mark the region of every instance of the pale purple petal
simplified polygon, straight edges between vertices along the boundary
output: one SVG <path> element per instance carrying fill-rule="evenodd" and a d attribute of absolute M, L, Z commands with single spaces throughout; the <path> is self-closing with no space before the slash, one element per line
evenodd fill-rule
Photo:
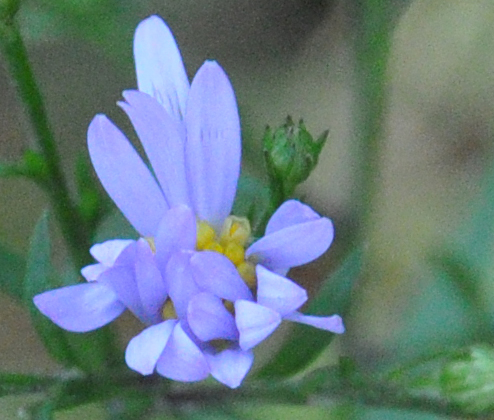
<path fill-rule="evenodd" d="M 98 281 L 112 289 L 115 293 L 120 301 L 137 317 L 144 323 L 151 323 L 147 316 L 142 304 L 137 286 L 136 277 L 134 267 L 129 265 L 130 266 L 116 266 L 108 269 L 100 275 Z"/>
<path fill-rule="evenodd" d="M 153 373 L 155 366 L 167 343 L 177 321 L 173 320 L 169 320 L 152 326 L 145 329 L 139 334 L 130 340 L 126 349 L 125 358 L 127 365 L 132 369 L 144 375 L 149 375 Z"/>
<path fill-rule="evenodd" d="M 153 254 L 148 244 L 143 238 L 137 241 L 137 254 L 135 270 L 137 286 L 144 313 L 148 323 L 158 323 L 161 319 L 161 310 L 166 299 L 167 295 L 164 282 L 155 262 Z"/>
<path fill-rule="evenodd" d="M 245 253 L 247 257 L 255 255 L 259 263 L 272 270 L 285 269 L 305 264 L 319 257 L 329 248 L 334 236 L 333 224 L 328 218 L 321 218 L 316 220 L 290 226 L 274 232 L 263 237 L 250 246 Z"/>
<path fill-rule="evenodd" d="M 341 334 L 345 332 L 345 328 L 341 317 L 337 315 L 326 317 L 304 315 L 298 312 L 295 312 L 284 317 L 284 319 L 313 326 L 314 327 L 325 330 L 330 331 L 334 333 Z"/>
<path fill-rule="evenodd" d="M 93 281 L 97 280 L 97 279 L 101 273 L 105 271 L 108 267 L 102 264 L 98 263 L 96 264 L 92 264 L 85 267 L 81 269 L 81 273 L 84 278 L 88 281 Z"/>
<path fill-rule="evenodd" d="M 116 294 L 108 287 L 97 282 L 90 282 L 51 290 L 35 296 L 33 299 L 35 306 L 46 316 L 57 325 L 66 330 L 74 332 L 87 332 L 102 327 L 116 318 L 125 310 L 125 306 L 118 300 Z"/>
<path fill-rule="evenodd" d="M 266 227 L 265 234 L 266 235 L 273 233 L 281 229 L 302 223 L 319 219 L 321 216 L 314 211 L 311 207 L 296 200 L 288 200 L 279 207 L 271 217 Z"/>
<path fill-rule="evenodd" d="M 221 299 L 209 293 L 199 293 L 192 298 L 189 304 L 187 314 L 187 321 L 193 333 L 202 341 L 208 341 L 216 339 L 236 340 L 238 337 L 238 333 L 233 315 L 226 309 Z"/>
<path fill-rule="evenodd" d="M 245 283 L 240 276 L 234 264 L 227 258 L 223 255 L 213 251 L 202 251 L 194 254 L 190 261 L 196 283 L 202 290 L 207 291 L 221 298 L 233 302 L 238 299 L 252 300 L 252 294 Z"/>
<path fill-rule="evenodd" d="M 210 354 L 206 354 L 211 370 L 211 375 L 220 382 L 231 388 L 237 388 L 241 383 L 253 364 L 254 359 L 254 355 L 252 351 L 243 351 L 239 349 L 228 349 L 214 355 Z"/>
<path fill-rule="evenodd" d="M 210 369 L 205 356 L 198 347 L 183 330 L 180 324 L 176 324 L 172 334 L 166 346 L 157 363 L 156 368 L 157 372 L 161 375 L 174 380 L 187 382 L 204 380 L 209 375 Z"/>
<path fill-rule="evenodd" d="M 201 291 L 195 283 L 190 264 L 191 253 L 185 252 L 176 252 L 171 257 L 166 268 L 166 275 L 164 276 L 168 291 L 168 293 L 174 305 L 175 310 L 179 318 L 185 318 L 187 314 L 187 307 L 192 297 Z"/>
<path fill-rule="evenodd" d="M 88 129 L 88 147 L 93 166 L 104 188 L 125 216 L 142 236 L 154 236 L 163 214 L 168 207 L 161 190 L 143 161 L 123 134 L 106 116 L 99 114 L 94 117 Z"/>
<path fill-rule="evenodd" d="M 156 253 L 156 257 L 157 263 L 164 274 L 168 261 L 172 253 L 182 250 L 194 250 L 196 242 L 196 221 L 195 216 L 190 208 L 182 205 L 172 208 L 164 214 L 157 231 L 155 239 Z"/>
<path fill-rule="evenodd" d="M 100 263 L 108 267 L 112 267 L 120 254 L 126 247 L 136 241 L 132 240 L 128 240 L 112 239 L 114 240 L 109 240 L 102 243 L 96 244 L 91 247 L 90 250 L 91 255 Z"/>
<path fill-rule="evenodd" d="M 127 113 L 145 150 L 169 206 L 173 207 L 181 204 L 190 205 L 189 195 L 185 169 L 185 129 L 179 121 L 171 117 L 155 99 L 145 93 L 130 90 L 122 93 L 127 102 L 119 102 L 118 105 Z"/>
<path fill-rule="evenodd" d="M 282 316 L 291 313 L 299 308 L 306 302 L 308 298 L 306 290 L 292 281 L 286 278 L 271 272 L 260 265 L 257 265 L 256 269 L 258 285 L 257 294 L 257 302 L 261 305 L 265 306 L 274 310 Z"/>
<path fill-rule="evenodd" d="M 239 331 L 239 344 L 242 350 L 246 351 L 254 347 L 270 335 L 280 324 L 282 320 L 278 312 L 253 302 L 242 300 L 235 301 L 235 316 L 237 327 Z"/>
<path fill-rule="evenodd" d="M 163 20 L 159 17 L 154 15 L 142 21 L 136 29 L 134 40 L 134 54 L 138 86 L 139 90 L 153 96 L 161 103 L 168 113 L 178 119 L 182 118 L 185 114 L 186 101 L 189 89 L 189 83 L 178 47 L 170 30 Z"/>
<path fill-rule="evenodd" d="M 241 143 L 240 132 L 240 123 L 234 91 L 227 76 L 221 67 L 215 61 L 206 61 L 198 71 L 192 83 L 188 99 L 185 120 L 187 132 L 186 153 L 186 167 L 192 202 L 199 219 L 207 221 L 212 224 L 215 228 L 220 229 L 225 219 L 230 213 L 235 195 L 240 168 Z"/>

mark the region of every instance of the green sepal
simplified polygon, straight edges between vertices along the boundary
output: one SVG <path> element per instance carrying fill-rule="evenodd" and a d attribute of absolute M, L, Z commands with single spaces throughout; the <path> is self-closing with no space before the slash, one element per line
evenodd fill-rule
<path fill-rule="evenodd" d="M 288 377 L 302 370 L 315 360 L 332 341 L 336 334 L 303 325 L 294 324 L 291 333 L 276 356 L 259 371 L 258 376 L 263 378 Z M 318 294 L 310 303 L 306 311 L 309 315 L 316 315 L 329 316 L 335 314 L 344 316 L 348 309 L 353 288 L 359 276 L 361 268 L 362 253 L 360 249 L 354 249 L 346 258 L 341 265 L 323 284 Z"/>

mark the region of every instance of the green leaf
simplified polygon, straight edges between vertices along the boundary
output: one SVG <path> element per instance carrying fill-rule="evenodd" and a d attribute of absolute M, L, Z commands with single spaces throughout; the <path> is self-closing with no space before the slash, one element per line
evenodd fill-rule
<path fill-rule="evenodd" d="M 48 213 L 45 212 L 37 224 L 31 242 L 28 258 L 24 288 L 24 298 L 29 310 L 33 324 L 48 351 L 54 359 L 69 367 L 76 366 L 87 372 L 97 372 L 109 365 L 116 365 L 116 360 L 114 345 L 114 337 L 108 327 L 85 334 L 79 334 L 67 332 L 55 325 L 34 306 L 32 300 L 35 295 L 60 286 L 65 286 L 58 277 L 56 282 L 50 260 L 50 242 L 48 220 Z"/>
<path fill-rule="evenodd" d="M 25 262 L 23 258 L 9 251 L 1 245 L 0 248 L 0 290 L 3 292 L 20 301 L 23 299 L 23 283 L 25 267 Z"/>
<path fill-rule="evenodd" d="M 40 336 L 46 348 L 53 358 L 65 365 L 73 366 L 75 361 L 67 342 L 64 331 L 55 325 L 36 308 L 32 300 L 34 296 L 45 291 L 53 288 L 53 283 L 51 279 L 52 269 L 50 259 L 51 259 L 50 242 L 48 222 L 48 213 L 44 212 L 41 217 L 36 226 L 31 241 L 29 250 L 23 290 L 24 300 L 29 310 L 34 327 Z"/>
<path fill-rule="evenodd" d="M 295 324 L 289 336 L 276 356 L 267 364 L 261 370 L 258 374 L 261 377 L 288 377 L 302 370 L 315 360 L 331 342 L 335 334 L 306 326 Z M 362 253 L 360 249 L 354 249 L 346 258 L 342 264 L 323 284 L 316 298 L 311 301 L 306 312 L 312 315 L 325 315 L 338 314 L 343 316 L 347 311 L 350 301 L 351 293 L 360 273 Z"/>

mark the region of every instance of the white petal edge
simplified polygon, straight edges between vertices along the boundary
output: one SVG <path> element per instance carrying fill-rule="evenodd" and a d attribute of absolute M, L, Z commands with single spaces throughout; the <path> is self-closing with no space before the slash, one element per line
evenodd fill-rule
<path fill-rule="evenodd" d="M 326 252 L 333 240 L 334 236 L 334 232 L 333 225 L 330 219 L 324 218 L 299 224 L 284 228 L 263 237 L 250 246 L 246 252 L 246 257 L 255 255 L 259 263 L 272 270 L 286 269 L 305 264 L 314 260 Z"/>
<path fill-rule="evenodd" d="M 215 379 L 233 389 L 237 388 L 240 385 L 252 366 L 254 359 L 254 355 L 252 351 L 243 351 L 239 349 L 228 349 L 214 355 L 210 354 L 206 354 L 211 370 L 211 374 Z"/>
<path fill-rule="evenodd" d="M 235 318 L 239 334 L 239 344 L 241 349 L 245 351 L 249 350 L 257 345 L 275 331 L 277 327 L 281 324 L 282 318 L 276 311 L 253 302 L 242 300 L 235 301 Z"/>
<path fill-rule="evenodd" d="M 125 306 L 118 300 L 116 294 L 108 287 L 97 282 L 87 283 L 65 287 L 48 291 L 38 295 L 34 296 L 33 301 L 36 307 L 53 322 L 60 327 L 66 330 L 74 332 L 87 332 L 102 327 L 116 318 L 125 310 Z"/>
<path fill-rule="evenodd" d="M 156 369 L 159 374 L 173 380 L 188 382 L 200 381 L 206 378 L 210 374 L 210 369 L 205 356 L 199 348 L 184 331 L 179 322 L 175 327 L 171 336 L 163 352 L 157 362 Z"/>
<path fill-rule="evenodd" d="M 302 306 L 306 302 L 308 298 L 306 290 L 291 280 L 270 271 L 258 264 L 256 267 L 256 271 L 258 282 L 257 302 L 261 305 L 268 307 L 276 311 L 282 316 L 293 312 Z"/>
<path fill-rule="evenodd" d="M 170 29 L 160 17 L 153 15 L 143 21 L 137 26 L 134 37 L 134 54 L 138 87 L 140 91 L 144 92 L 156 98 L 167 111 L 171 115 L 179 120 L 184 116 L 189 87 L 189 83 L 180 52 L 174 37 Z"/>
<path fill-rule="evenodd" d="M 293 313 L 284 317 L 284 319 L 299 323 L 301 323 L 332 332 L 337 334 L 341 334 L 345 332 L 345 329 L 342 318 L 338 315 L 334 315 L 327 317 L 304 315 L 298 312 Z"/>
<path fill-rule="evenodd" d="M 281 204 L 281 205 L 270 218 L 266 227 L 265 234 L 266 235 L 270 234 L 287 227 L 298 224 L 319 219 L 321 216 L 314 211 L 311 207 L 296 200 L 289 200 Z"/>
<path fill-rule="evenodd" d="M 131 339 L 126 349 L 125 356 L 125 361 L 130 368 L 144 375 L 149 375 L 153 373 L 157 362 L 165 347 L 176 323 L 176 320 L 170 320 L 154 325 L 145 329 L 139 334 Z"/>

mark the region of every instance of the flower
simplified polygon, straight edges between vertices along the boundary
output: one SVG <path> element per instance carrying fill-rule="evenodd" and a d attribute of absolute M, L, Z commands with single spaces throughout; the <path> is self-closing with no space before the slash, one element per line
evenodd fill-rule
<path fill-rule="evenodd" d="M 337 332 L 344 332 L 339 316 L 327 318 L 308 317 L 296 312 L 307 298 L 305 290 L 284 277 L 290 268 L 312 261 L 327 250 L 333 239 L 332 222 L 296 200 L 287 201 L 270 217 L 265 236 L 252 243 L 249 220 L 230 215 L 240 170 L 241 139 L 239 118 L 234 91 L 224 70 L 215 61 L 206 61 L 189 84 L 178 48 L 169 28 L 158 16 L 151 16 L 137 26 L 134 43 L 138 89 L 123 92 L 124 102 L 117 103 L 129 117 L 145 151 L 153 173 L 121 131 L 105 115 L 97 115 L 88 128 L 88 147 L 92 163 L 103 187 L 141 236 L 139 240 L 113 240 L 92 246 L 90 251 L 98 262 L 81 270 L 88 283 L 51 290 L 34 297 L 34 302 L 40 311 L 61 327 L 71 331 L 82 332 L 98 328 L 110 322 L 128 308 L 147 327 L 126 346 L 126 361 L 128 366 L 144 375 L 157 371 L 161 375 L 178 381 L 199 381 L 211 375 L 231 388 L 239 386 L 253 363 L 252 348 L 270 334 L 284 318 Z"/>

